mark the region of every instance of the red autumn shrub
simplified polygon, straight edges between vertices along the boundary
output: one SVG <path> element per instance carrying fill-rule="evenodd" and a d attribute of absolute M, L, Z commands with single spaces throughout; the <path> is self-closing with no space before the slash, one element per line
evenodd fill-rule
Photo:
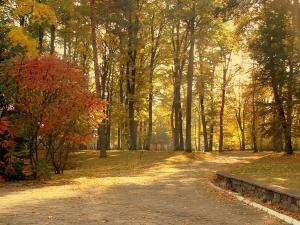
<path fill-rule="evenodd" d="M 56 173 L 60 173 L 64 169 L 70 150 L 76 147 L 76 145 L 90 141 L 95 136 L 95 129 L 103 117 L 102 110 L 104 106 L 104 102 L 99 100 L 94 92 L 89 91 L 87 83 L 88 82 L 81 69 L 71 63 L 49 55 L 45 55 L 33 59 L 27 58 L 16 58 L 8 63 L 4 68 L 5 85 L 6 89 L 4 91 L 6 95 L 10 95 L 13 103 L 13 107 L 16 112 L 13 123 L 15 127 L 19 132 L 21 136 L 25 137 L 32 165 L 35 171 L 38 160 L 39 162 L 39 152 L 41 148 L 46 149 L 46 159 L 50 159 Z"/>

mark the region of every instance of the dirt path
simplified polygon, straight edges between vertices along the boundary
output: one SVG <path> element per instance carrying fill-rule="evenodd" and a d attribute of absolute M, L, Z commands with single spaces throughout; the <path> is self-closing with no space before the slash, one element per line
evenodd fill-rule
<path fill-rule="evenodd" d="M 228 164 L 239 162 L 243 160 L 248 160 L 247 156 L 232 155 L 230 156 L 221 156 L 214 159 L 209 159 L 178 164 L 170 162 L 165 162 L 150 169 L 143 173 L 136 176 L 125 177 L 87 178 L 79 178 L 81 182 L 62 185 L 28 188 L 20 187 L 15 190 L 0 189 L 0 225 L 33 225 L 38 224 L 42 225 L 51 224 L 94 225 L 99 224 L 150 225 L 154 224 L 161 225 L 173 224 L 184 225 L 257 225 L 268 224 L 273 225 L 284 224 L 263 212 L 258 211 L 239 202 L 213 191 L 208 184 L 209 178 L 215 170 L 221 169 Z"/>

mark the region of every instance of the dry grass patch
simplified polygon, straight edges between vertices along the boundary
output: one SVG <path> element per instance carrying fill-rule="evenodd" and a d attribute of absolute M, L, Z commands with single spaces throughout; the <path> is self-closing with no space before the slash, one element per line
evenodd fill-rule
<path fill-rule="evenodd" d="M 71 162 L 75 167 L 75 168 L 68 170 L 67 169 L 63 175 L 53 177 L 52 181 L 68 181 L 73 180 L 77 178 L 100 178 L 109 177 L 128 176 L 132 176 L 145 171 L 146 169 L 164 164 L 182 163 L 189 159 L 183 153 L 169 152 L 158 152 L 138 151 L 134 152 L 128 151 L 109 151 L 108 158 L 103 159 L 99 158 L 99 151 L 87 150 L 89 151 L 82 151 L 74 153 L 71 157 Z"/>
<path fill-rule="evenodd" d="M 249 178 L 269 184 L 291 189 L 298 191 L 300 191 L 300 154 L 298 153 L 291 156 L 288 156 L 284 154 L 277 153 L 273 153 L 260 159 L 254 161 L 248 164 L 239 165 L 233 168 L 229 169 L 229 172 L 233 173 L 233 174 Z"/>

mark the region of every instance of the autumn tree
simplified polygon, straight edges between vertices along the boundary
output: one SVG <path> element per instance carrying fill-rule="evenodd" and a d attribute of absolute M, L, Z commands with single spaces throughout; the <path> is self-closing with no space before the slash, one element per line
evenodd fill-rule
<path fill-rule="evenodd" d="M 250 43 L 250 48 L 252 53 L 251 57 L 259 64 L 260 72 L 260 80 L 266 84 L 271 88 L 274 99 L 274 105 L 276 109 L 276 113 L 281 126 L 285 144 L 285 150 L 287 154 L 292 154 L 293 150 L 291 129 L 292 125 L 292 114 L 294 106 L 293 102 L 295 71 L 297 68 L 295 62 L 295 56 L 297 53 L 295 45 L 296 41 L 293 27 L 291 22 L 292 20 L 289 1 L 267 1 L 262 4 L 260 14 L 262 18 L 258 24 L 258 29 L 254 32 L 253 37 Z M 281 29 L 278 30 L 278 25 Z"/>
<path fill-rule="evenodd" d="M 32 59 L 21 57 L 16 58 L 6 64 L 4 68 L 5 85 L 4 94 L 12 97 L 13 110 L 19 113 L 14 115 L 13 124 L 19 135 L 26 139 L 26 144 L 29 150 L 31 164 L 35 173 L 37 164 L 41 156 L 41 151 L 44 147 L 46 151 L 47 160 L 48 156 L 57 174 L 64 170 L 68 154 L 75 144 L 85 143 L 93 138 L 95 124 L 99 123 L 103 116 L 101 112 L 103 105 L 102 101 L 97 100 L 96 95 L 88 90 L 85 84 L 85 78 L 80 69 L 72 64 L 52 56 L 45 55 L 37 58 Z"/>

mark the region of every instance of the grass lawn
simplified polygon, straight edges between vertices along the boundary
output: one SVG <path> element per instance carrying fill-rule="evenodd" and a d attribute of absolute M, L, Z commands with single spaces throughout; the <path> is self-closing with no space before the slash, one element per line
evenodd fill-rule
<path fill-rule="evenodd" d="M 133 152 L 129 151 L 108 151 L 108 158 L 103 159 L 99 158 L 99 151 L 91 150 L 86 150 L 73 153 L 70 159 L 71 169 L 65 170 L 63 175 L 59 176 L 53 176 L 51 180 L 55 182 L 56 181 L 72 181 L 84 178 L 102 178 L 107 177 L 128 176 L 132 176 L 143 172 L 151 167 L 158 166 L 162 164 L 175 163 L 183 163 L 190 159 L 187 155 L 183 153 L 169 152 L 159 152 L 137 151 Z"/>
<path fill-rule="evenodd" d="M 269 184 L 291 189 L 300 192 L 300 154 L 298 153 L 291 156 L 288 156 L 284 154 L 274 153 L 270 153 L 270 155 L 266 156 L 247 164 L 242 164 L 231 168 L 227 171 L 233 174 L 259 181 Z"/>

